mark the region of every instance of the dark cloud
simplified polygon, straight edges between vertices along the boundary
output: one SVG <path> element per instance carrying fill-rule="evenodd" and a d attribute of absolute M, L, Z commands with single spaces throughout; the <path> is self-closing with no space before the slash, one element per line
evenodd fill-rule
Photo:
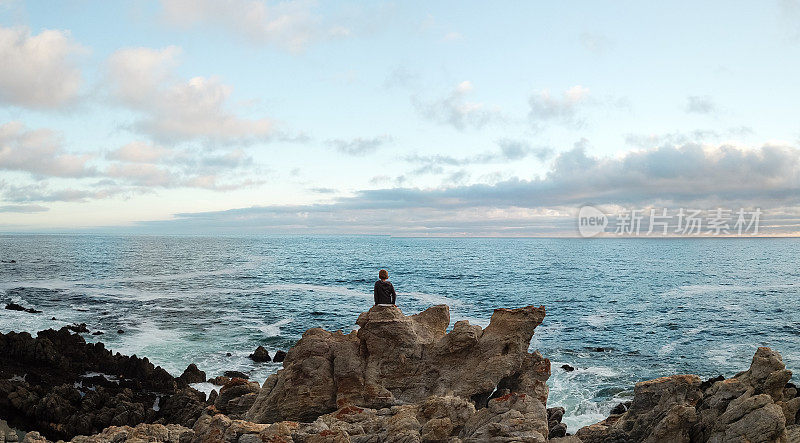
<path fill-rule="evenodd" d="M 352 196 L 339 198 L 329 204 L 256 207 L 216 212 L 178 214 L 173 222 L 146 223 L 143 227 L 173 229 L 233 228 L 241 221 L 245 228 L 306 232 L 414 233 L 419 234 L 468 232 L 474 234 L 493 232 L 543 234 L 567 227 L 565 216 L 587 202 L 600 205 L 715 207 L 759 207 L 772 214 L 800 205 L 800 149 L 788 146 L 766 145 L 753 149 L 722 145 L 712 147 L 690 144 L 630 152 L 622 157 L 604 158 L 587 155 L 585 142 L 579 142 L 574 148 L 558 155 L 546 176 L 527 180 L 515 178 L 492 184 L 474 184 L 433 189 L 393 188 L 360 191 Z M 551 211 L 560 212 L 561 217 L 552 217 Z M 797 213 L 787 219 L 798 220 Z"/>

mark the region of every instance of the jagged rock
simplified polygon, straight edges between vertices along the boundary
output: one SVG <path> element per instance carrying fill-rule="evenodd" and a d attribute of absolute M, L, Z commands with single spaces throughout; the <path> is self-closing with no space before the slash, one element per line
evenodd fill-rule
<path fill-rule="evenodd" d="M 253 353 L 249 355 L 250 359 L 256 362 L 270 362 L 271 360 L 270 356 L 267 350 L 262 346 L 258 346 Z"/>
<path fill-rule="evenodd" d="M 107 428 L 100 433 L 90 436 L 79 436 L 72 439 L 71 443 L 95 443 L 122 442 L 137 443 L 141 442 L 164 443 L 189 443 L 193 441 L 195 436 L 193 430 L 182 426 L 172 424 L 168 425 L 154 424 L 140 424 L 134 427 L 128 426 L 114 426 Z"/>
<path fill-rule="evenodd" d="M 222 386 L 229 382 L 231 379 L 230 377 L 222 376 L 218 376 L 207 380 L 211 383 L 218 386 Z"/>
<path fill-rule="evenodd" d="M 241 378 L 246 380 L 250 378 L 249 377 L 248 374 L 238 371 L 232 370 L 228 370 L 223 373 L 225 377 L 231 378 Z"/>
<path fill-rule="evenodd" d="M 89 329 L 85 323 L 77 324 L 78 323 L 64 327 L 67 329 L 73 332 L 78 333 L 89 333 Z"/>
<path fill-rule="evenodd" d="M 259 383 L 240 378 L 233 378 L 221 388 L 219 394 L 214 403 L 217 410 L 233 417 L 238 417 L 245 413 L 252 405 L 260 388 Z"/>
<path fill-rule="evenodd" d="M 204 371 L 199 370 L 195 363 L 191 363 L 185 370 L 178 378 L 188 384 L 206 382 L 206 375 Z"/>
<path fill-rule="evenodd" d="M 26 308 L 16 303 L 11 302 L 11 303 L 6 304 L 5 309 L 9 310 L 20 311 L 30 313 L 41 313 L 42 311 L 34 309 L 35 308 Z"/>
<path fill-rule="evenodd" d="M 787 426 L 795 425 L 800 402 L 795 387 L 786 385 L 792 376 L 783 363 L 780 354 L 762 346 L 755 354 L 749 369 L 729 379 L 718 377 L 702 383 L 696 375 L 679 375 L 638 383 L 634 391 L 634 398 L 629 408 L 620 415 L 613 414 L 602 422 L 582 428 L 575 434 L 585 443 L 614 441 L 669 442 L 786 442 L 788 438 Z"/>
<path fill-rule="evenodd" d="M 626 412 L 629 408 L 631 404 L 631 402 L 624 402 L 618 404 L 611 409 L 610 414 L 613 415 L 620 415 Z"/>
<path fill-rule="evenodd" d="M 330 332 L 317 328 L 306 331 L 301 339 L 287 354 L 284 367 L 266 380 L 255 402 L 245 416 L 249 420 L 268 423 L 289 419 L 309 422 L 346 404 L 378 409 L 402 402 L 419 402 L 430 396 L 452 394 L 472 401 L 479 408 L 483 408 L 494 391 L 525 393 L 541 404 L 541 420 L 546 424 L 547 380 L 550 374 L 550 362 L 537 352 L 532 354 L 527 351 L 534 330 L 545 316 L 545 308 L 496 309 L 486 329 L 459 320 L 449 334 L 445 334 L 449 321 L 449 308 L 444 305 L 434 306 L 416 315 L 404 316 L 397 306 L 379 305 L 360 315 L 356 323 L 361 327 L 358 331 L 345 334 L 340 331 Z"/>
<path fill-rule="evenodd" d="M 567 372 L 571 372 L 575 370 L 576 369 L 572 366 L 568 364 L 565 364 L 561 366 L 562 369 Z"/>
<path fill-rule="evenodd" d="M 284 361 L 286 357 L 287 353 L 286 352 L 282 350 L 278 350 L 275 355 L 273 359 L 273 362 L 279 363 Z"/>
<path fill-rule="evenodd" d="M 785 397 L 786 385 L 791 377 L 791 372 L 786 370 L 779 353 L 763 346 L 757 351 L 748 370 L 728 379 L 715 382 L 705 393 L 703 400 L 697 407 L 700 420 L 694 434 L 696 439 L 712 442 L 733 441 L 781 441 L 786 438 L 785 426 L 794 423 L 800 400 Z"/>
<path fill-rule="evenodd" d="M 193 420 L 186 415 L 194 413 L 196 419 L 204 405 L 199 399 L 203 394 L 189 388 L 179 389 L 175 380 L 165 370 L 150 363 L 148 359 L 111 353 L 102 343 L 87 343 L 79 334 L 72 334 L 66 327 L 58 331 L 48 330 L 39 332 L 36 338 L 27 333 L 0 334 L 0 416 L 23 429 L 40 432 L 46 437 L 53 439 L 68 439 L 78 435 L 92 435 L 111 425 L 122 426 L 156 421 L 181 422 Z M 158 397 L 162 405 L 173 403 L 181 406 L 174 408 L 161 407 L 157 412 L 153 407 Z"/>
<path fill-rule="evenodd" d="M 577 435 L 584 443 L 614 441 L 661 442 L 689 442 L 692 427 L 697 421 L 694 407 L 702 395 L 699 388 L 701 381 L 696 375 L 675 375 L 637 383 L 634 389 L 634 398 L 629 409 L 623 415 L 613 415 L 604 421 L 578 430 Z"/>
<path fill-rule="evenodd" d="M 524 394 L 513 393 L 490 400 L 487 407 L 478 411 L 468 419 L 460 437 L 464 442 L 509 441 L 544 442 L 548 433 L 547 414 L 545 407 L 536 397 Z"/>

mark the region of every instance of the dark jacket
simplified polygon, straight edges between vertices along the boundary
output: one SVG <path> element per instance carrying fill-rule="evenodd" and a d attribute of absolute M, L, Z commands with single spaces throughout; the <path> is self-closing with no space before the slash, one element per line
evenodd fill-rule
<path fill-rule="evenodd" d="M 396 299 L 396 295 L 395 290 L 391 282 L 387 280 L 385 281 L 379 280 L 375 282 L 374 291 L 374 298 L 375 304 L 395 304 Z"/>

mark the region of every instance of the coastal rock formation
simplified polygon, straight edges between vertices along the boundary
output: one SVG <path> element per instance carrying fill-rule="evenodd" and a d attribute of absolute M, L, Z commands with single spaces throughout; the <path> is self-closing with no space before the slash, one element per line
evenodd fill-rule
<path fill-rule="evenodd" d="M 548 393 L 546 382 L 550 374 L 550 362 L 537 352 L 529 354 L 528 347 L 535 328 L 544 320 L 545 308 L 496 309 L 486 329 L 459 320 L 448 334 L 449 308 L 444 305 L 434 306 L 418 314 L 406 316 L 396 306 L 378 305 L 358 317 L 359 330 L 348 334 L 327 331 L 317 328 L 308 330 L 287 355 L 282 369 L 266 380 L 254 404 L 245 416 L 249 421 L 265 423 L 287 420 L 312 421 L 322 415 L 347 406 L 377 409 L 403 404 L 421 402 L 431 396 L 454 396 L 468 400 L 477 410 L 486 407 L 489 399 L 513 393 L 525 395 L 525 400 L 515 400 L 525 411 L 512 408 L 502 414 L 538 415 L 536 432 L 544 436 L 548 433 L 545 405 Z"/>
<path fill-rule="evenodd" d="M 749 369 L 729 379 L 714 379 L 709 383 L 702 383 L 696 375 L 678 375 L 637 383 L 634 390 L 634 398 L 628 409 L 620 414 L 613 414 L 602 422 L 582 428 L 575 434 L 585 443 L 616 441 L 659 442 L 786 442 L 791 434 L 798 433 L 797 414 L 800 404 L 797 389 L 790 385 L 791 371 L 787 370 L 779 353 L 763 346 L 757 350 Z"/>
<path fill-rule="evenodd" d="M 36 338 L 27 333 L 0 333 L 0 415 L 13 426 L 38 431 L 52 439 L 94 434 L 111 425 L 134 425 L 145 422 L 161 421 L 166 423 L 193 424 L 205 406 L 204 394 L 192 389 L 146 359 L 113 354 L 101 344 L 86 343 L 81 336 L 63 328 L 59 331 L 49 330 L 39 332 Z"/>

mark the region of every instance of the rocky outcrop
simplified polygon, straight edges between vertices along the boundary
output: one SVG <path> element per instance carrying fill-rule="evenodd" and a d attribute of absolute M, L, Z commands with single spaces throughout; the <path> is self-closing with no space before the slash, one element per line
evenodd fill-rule
<path fill-rule="evenodd" d="M 76 435 L 92 435 L 109 426 L 136 425 L 140 423 L 160 421 L 166 423 L 193 423 L 205 407 L 203 394 L 190 388 L 144 358 L 113 354 L 101 344 L 86 343 L 82 337 L 63 328 L 58 331 L 51 330 L 41 331 L 35 338 L 27 333 L 0 334 L 0 415 L 13 426 L 39 432 L 52 439 L 68 439 Z"/>
<path fill-rule="evenodd" d="M 221 412 L 235 418 L 241 418 L 244 413 L 248 411 L 253 404 L 260 389 L 259 382 L 253 382 L 239 378 L 234 378 L 228 382 L 220 389 L 218 397 L 215 399 L 214 406 Z"/>
<path fill-rule="evenodd" d="M 253 353 L 249 355 L 250 359 L 256 362 L 270 362 L 271 358 L 268 351 L 262 346 L 258 346 Z"/>
<path fill-rule="evenodd" d="M 378 305 L 358 317 L 359 330 L 348 334 L 317 329 L 309 329 L 287 355 L 282 368 L 266 380 L 255 402 L 245 416 L 250 421 L 268 423 L 285 420 L 314 421 L 317 417 L 347 406 L 380 409 L 397 405 L 421 402 L 431 396 L 455 396 L 469 401 L 477 410 L 486 407 L 489 399 L 513 393 L 525 394 L 526 402 L 537 402 L 541 407 L 530 406 L 523 414 L 539 414 L 537 433 L 546 436 L 548 432 L 545 406 L 548 392 L 546 382 L 550 374 L 550 362 L 537 352 L 529 354 L 528 349 L 534 330 L 544 320 L 545 308 L 496 309 L 486 330 L 465 321 L 457 322 L 450 333 L 445 333 L 449 323 L 449 308 L 444 305 L 435 306 L 415 315 L 405 316 L 396 306 Z"/>
<path fill-rule="evenodd" d="M 199 370 L 196 364 L 192 363 L 185 369 L 181 376 L 177 377 L 186 384 L 206 382 L 206 372 Z"/>
<path fill-rule="evenodd" d="M 602 422 L 582 428 L 575 434 L 585 443 L 614 441 L 659 442 L 785 442 L 795 429 L 800 401 L 796 388 L 787 384 L 791 377 L 791 372 L 786 370 L 780 355 L 771 349 L 762 347 L 758 349 L 748 370 L 728 379 L 713 379 L 708 383 L 702 383 L 696 375 L 677 375 L 638 383 L 634 390 L 634 398 L 627 410 L 614 408 L 622 414 L 613 414 Z"/>

